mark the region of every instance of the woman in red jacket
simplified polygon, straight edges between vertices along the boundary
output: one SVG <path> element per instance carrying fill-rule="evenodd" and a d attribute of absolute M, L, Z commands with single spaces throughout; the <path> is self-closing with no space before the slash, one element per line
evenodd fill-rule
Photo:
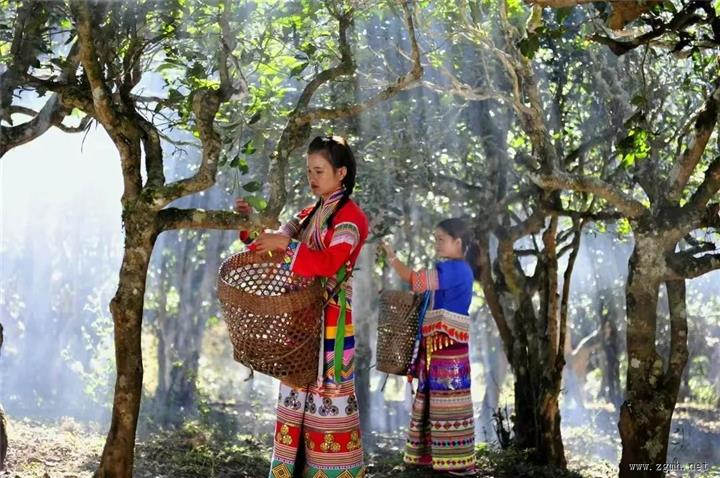
<path fill-rule="evenodd" d="M 365 475 L 358 408 L 354 385 L 354 339 L 351 306 L 351 284 L 346 279 L 338 293 L 328 304 L 324 312 L 323 369 L 317 383 L 304 388 L 296 388 L 281 382 L 270 478 L 315 477 L 338 478 L 361 478 Z M 263 233 L 252 243 L 257 252 L 284 251 L 284 267 L 299 275 L 327 277 L 326 288 L 329 294 L 337 283 L 349 275 L 368 234 L 368 221 L 360 207 L 350 199 L 355 183 L 356 165 L 352 151 L 342 137 L 315 137 L 307 150 L 307 176 L 312 191 L 318 198 L 315 205 L 302 210 L 276 233 Z M 238 200 L 235 207 L 239 212 L 249 213 L 251 208 L 244 200 Z M 240 238 L 247 242 L 247 233 L 243 231 Z"/>

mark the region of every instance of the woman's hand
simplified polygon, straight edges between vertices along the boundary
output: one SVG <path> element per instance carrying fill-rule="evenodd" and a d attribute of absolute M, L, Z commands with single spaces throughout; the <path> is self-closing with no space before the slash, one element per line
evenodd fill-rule
<path fill-rule="evenodd" d="M 248 202 L 241 198 L 237 198 L 235 201 L 234 210 L 240 214 L 249 216 L 253 212 L 253 208 Z"/>
<path fill-rule="evenodd" d="M 396 254 L 394 250 L 391 245 L 390 245 L 384 241 L 380 241 L 379 246 L 384 251 L 389 262 L 391 263 L 392 261 L 396 256 Z"/>
<path fill-rule="evenodd" d="M 284 251 L 288 246 L 290 239 L 288 236 L 281 234 L 264 232 L 254 241 L 255 251 L 259 253 L 263 253 L 269 251 Z"/>

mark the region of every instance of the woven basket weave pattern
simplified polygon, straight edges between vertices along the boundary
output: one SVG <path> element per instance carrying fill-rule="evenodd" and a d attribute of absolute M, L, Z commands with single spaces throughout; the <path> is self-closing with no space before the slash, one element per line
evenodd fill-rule
<path fill-rule="evenodd" d="M 397 291 L 383 291 L 380 297 L 380 311 L 378 320 L 377 365 L 379 371 L 391 374 L 406 375 L 412 356 L 418 329 L 418 322 L 419 306 L 422 299 L 422 295 L 415 295 L 409 292 Z"/>
<path fill-rule="evenodd" d="M 323 288 L 318 279 L 301 277 L 281 267 L 282 255 L 276 254 L 272 257 L 251 252 L 243 252 L 234 255 L 225 260 L 220 267 L 218 281 L 218 295 L 233 347 L 234 359 L 256 371 L 270 375 L 297 387 L 306 386 L 317 378 L 318 359 L 321 332 Z"/>

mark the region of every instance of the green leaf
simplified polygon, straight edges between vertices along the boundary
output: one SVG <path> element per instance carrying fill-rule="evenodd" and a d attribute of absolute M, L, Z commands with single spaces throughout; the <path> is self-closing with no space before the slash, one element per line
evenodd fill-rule
<path fill-rule="evenodd" d="M 632 104 L 639 107 L 646 107 L 648 102 L 647 103 L 647 98 L 640 94 L 637 94 L 632 98 L 631 103 Z"/>
<path fill-rule="evenodd" d="M 540 46 L 539 39 L 537 35 L 531 35 L 521 40 L 518 45 L 521 52 L 525 57 L 532 59 Z"/>
<path fill-rule="evenodd" d="M 309 42 L 304 42 L 306 43 L 301 44 L 300 49 L 302 51 L 308 55 L 308 56 L 312 56 L 317 50 L 317 48 L 313 43 Z"/>
<path fill-rule="evenodd" d="M 248 125 L 251 125 L 255 123 L 260 120 L 262 115 L 261 112 L 257 111 L 248 121 Z"/>
<path fill-rule="evenodd" d="M 251 195 L 244 198 L 252 207 L 259 211 L 264 210 L 267 206 L 267 202 L 264 198 Z"/>
<path fill-rule="evenodd" d="M 239 169 L 242 174 L 246 174 L 250 171 L 246 160 L 238 154 L 233 159 L 230 163 L 229 167 Z"/>
<path fill-rule="evenodd" d="M 254 147 L 253 140 L 249 139 L 243 146 L 241 150 L 242 153 L 246 155 L 252 155 L 255 151 L 256 153 L 256 148 Z"/>
<path fill-rule="evenodd" d="M 256 181 L 252 181 L 243 185 L 243 189 L 249 192 L 256 192 L 260 190 L 261 186 L 260 182 Z"/>
<path fill-rule="evenodd" d="M 626 168 L 628 168 L 634 165 L 636 157 L 635 154 L 631 152 L 623 156 L 622 161 L 622 165 Z"/>
<path fill-rule="evenodd" d="M 290 74 L 291 77 L 295 77 L 300 75 L 307 67 L 309 63 L 310 62 L 305 62 L 298 65 L 291 69 Z"/>
<path fill-rule="evenodd" d="M 206 77 L 205 70 L 204 66 L 198 62 L 194 62 L 192 66 L 188 70 L 186 76 L 189 78 L 193 78 L 197 79 Z"/>
<path fill-rule="evenodd" d="M 562 24 L 563 23 L 565 19 L 569 17 L 572 11 L 572 7 L 562 7 L 555 10 L 555 12 L 556 20 L 558 24 Z"/>
<path fill-rule="evenodd" d="M 207 327 L 210 328 L 217 326 L 220 322 L 220 320 L 216 315 L 212 315 L 214 316 L 209 317 L 206 323 Z"/>
<path fill-rule="evenodd" d="M 630 235 L 632 231 L 631 226 L 627 218 L 622 218 L 618 220 L 617 225 L 617 231 L 620 235 L 625 236 Z"/>

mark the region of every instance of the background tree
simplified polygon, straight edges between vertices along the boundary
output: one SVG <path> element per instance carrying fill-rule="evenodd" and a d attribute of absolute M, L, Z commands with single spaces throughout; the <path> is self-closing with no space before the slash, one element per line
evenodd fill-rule
<path fill-rule="evenodd" d="M 677 14 L 647 35 L 638 38 L 638 45 L 647 45 L 640 68 L 643 84 L 635 100 L 639 107 L 627 139 L 615 145 L 615 151 L 622 159 L 610 173 L 593 175 L 568 173 L 560 169 L 534 175 L 533 182 L 546 189 L 591 192 L 616 207 L 630 223 L 634 240 L 626 290 L 628 371 L 626 397 L 621 409 L 619 428 L 623 444 L 621 476 L 635 474 L 628 468 L 630 463 L 665 463 L 670 425 L 682 376 L 688 359 L 685 281 L 720 268 L 717 242 L 705 235 L 720 226 L 720 207 L 717 194 L 720 189 L 720 161 L 715 150 L 706 152 L 716 128 L 720 95 L 717 58 L 716 53 L 704 52 L 705 47 L 717 46 L 717 21 L 714 10 L 708 2 L 691 2 L 681 11 L 688 21 L 678 24 Z M 681 74 L 669 79 L 644 64 L 646 55 L 656 55 L 654 40 L 660 38 L 671 42 L 674 37 L 680 38 L 672 50 L 676 55 L 688 49 L 692 57 L 692 66 L 699 75 L 690 89 L 690 80 Z M 670 342 L 665 353 L 656 345 L 661 289 L 666 289 L 670 326 Z M 676 8 L 670 4 L 651 12 L 648 23 L 660 22 Z M 613 180 L 623 168 L 632 174 L 620 174 L 626 181 L 621 188 Z M 666 56 L 660 63 L 671 70 L 675 60 Z M 697 28 L 691 33 L 685 32 L 690 17 Z M 673 91 L 689 92 L 689 97 L 680 100 Z M 646 75 L 665 79 L 661 82 L 646 82 Z M 652 470 L 646 476 L 662 476 L 661 470 Z M 711 240 L 699 239 L 700 233 Z"/>

